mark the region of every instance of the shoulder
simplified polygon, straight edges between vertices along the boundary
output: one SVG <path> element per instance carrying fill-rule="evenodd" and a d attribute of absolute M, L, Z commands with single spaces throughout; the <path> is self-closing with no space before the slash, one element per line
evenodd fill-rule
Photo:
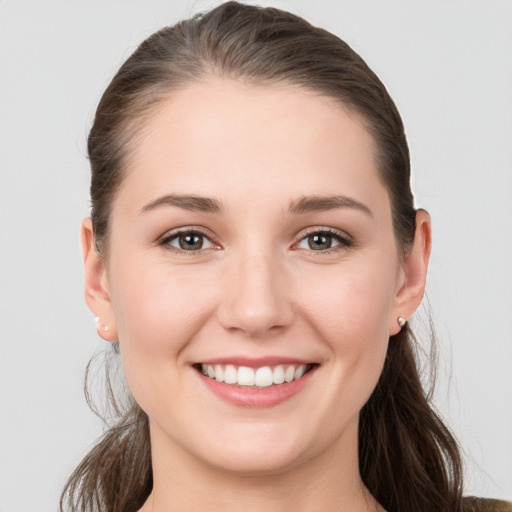
<path fill-rule="evenodd" d="M 464 512 L 512 512 L 512 503 L 500 500 L 484 498 L 470 497 L 465 497 L 464 500 Z"/>

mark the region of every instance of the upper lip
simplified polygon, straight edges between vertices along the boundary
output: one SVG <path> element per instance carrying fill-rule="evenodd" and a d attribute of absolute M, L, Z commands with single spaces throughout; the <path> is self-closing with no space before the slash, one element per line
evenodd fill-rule
<path fill-rule="evenodd" d="M 271 356 L 254 358 L 243 356 L 233 356 L 231 357 L 221 357 L 202 360 L 195 363 L 195 364 L 218 365 L 227 365 L 242 366 L 254 368 L 265 367 L 263 366 L 292 365 L 306 365 L 315 364 L 315 361 L 283 356 Z"/>

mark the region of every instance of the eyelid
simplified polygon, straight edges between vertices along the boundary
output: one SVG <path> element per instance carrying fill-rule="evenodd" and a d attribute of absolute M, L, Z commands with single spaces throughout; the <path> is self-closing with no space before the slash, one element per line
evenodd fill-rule
<path fill-rule="evenodd" d="M 320 255 L 340 250 L 346 249 L 354 245 L 353 237 L 341 230 L 330 227 L 322 226 L 313 226 L 304 229 L 297 235 L 297 239 L 292 246 L 292 249 L 303 250 Z M 221 245 L 209 231 L 199 226 L 184 226 L 168 231 L 157 240 L 157 245 L 162 246 L 177 253 L 196 254 L 211 249 L 220 249 Z M 192 233 L 199 234 L 208 240 L 212 245 L 212 247 L 197 249 L 199 250 L 184 250 L 174 246 L 171 246 L 169 242 L 184 234 L 190 234 Z M 336 239 L 339 243 L 333 247 L 328 249 L 316 251 L 297 247 L 299 243 L 309 236 L 314 234 L 326 234 Z"/>
<path fill-rule="evenodd" d="M 298 240 L 293 245 L 294 248 L 298 250 L 304 250 L 317 255 L 327 254 L 336 251 L 346 249 L 354 245 L 354 240 L 350 235 L 343 231 L 334 228 L 321 226 L 316 226 L 312 227 L 306 228 L 298 235 Z M 297 247 L 300 242 L 314 234 L 326 234 L 336 239 L 339 243 L 333 247 L 323 250 L 315 251 L 311 249 L 305 249 Z"/>
<path fill-rule="evenodd" d="M 220 249 L 220 245 L 209 231 L 199 226 L 185 226 L 168 231 L 157 240 L 157 245 L 161 246 L 169 250 L 179 253 L 184 253 L 190 255 L 196 254 L 211 249 Z M 197 249 L 199 250 L 186 250 L 170 245 L 170 241 L 177 239 L 179 236 L 185 234 L 197 234 L 202 236 L 212 244 L 212 247 Z"/>

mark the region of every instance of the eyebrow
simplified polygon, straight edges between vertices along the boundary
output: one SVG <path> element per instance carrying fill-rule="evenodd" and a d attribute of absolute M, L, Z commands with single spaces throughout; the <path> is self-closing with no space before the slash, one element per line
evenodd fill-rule
<path fill-rule="evenodd" d="M 374 217 L 369 207 L 359 201 L 343 195 L 325 196 L 311 195 L 313 196 L 304 196 L 297 200 L 290 203 L 289 212 L 295 214 L 299 214 L 318 211 L 325 211 L 334 209 L 349 208 L 360 210 L 371 217 Z"/>
<path fill-rule="evenodd" d="M 343 195 L 326 196 L 312 195 L 310 196 L 303 196 L 297 200 L 290 202 L 289 208 L 289 212 L 293 214 L 300 214 L 317 211 L 325 211 L 334 209 L 351 208 L 359 210 L 372 217 L 374 217 L 369 207 L 359 201 Z M 150 202 L 141 208 L 141 213 L 151 211 L 164 206 L 171 206 L 180 208 L 191 211 L 196 211 L 208 213 L 219 214 L 224 210 L 220 201 L 213 198 L 191 195 L 177 195 L 169 194 L 160 197 Z"/>
<path fill-rule="evenodd" d="M 197 211 L 216 214 L 220 214 L 223 209 L 221 204 L 218 200 L 211 198 L 192 195 L 165 195 L 154 200 L 145 205 L 141 210 L 141 213 L 154 210 L 163 206 L 173 206 L 192 211 Z"/>

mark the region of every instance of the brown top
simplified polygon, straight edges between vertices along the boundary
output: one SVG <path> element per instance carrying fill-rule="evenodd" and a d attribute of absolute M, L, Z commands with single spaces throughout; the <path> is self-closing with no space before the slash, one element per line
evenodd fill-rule
<path fill-rule="evenodd" d="M 500 500 L 490 499 L 484 498 L 468 497 L 464 499 L 464 512 L 512 512 L 512 503 Z"/>

